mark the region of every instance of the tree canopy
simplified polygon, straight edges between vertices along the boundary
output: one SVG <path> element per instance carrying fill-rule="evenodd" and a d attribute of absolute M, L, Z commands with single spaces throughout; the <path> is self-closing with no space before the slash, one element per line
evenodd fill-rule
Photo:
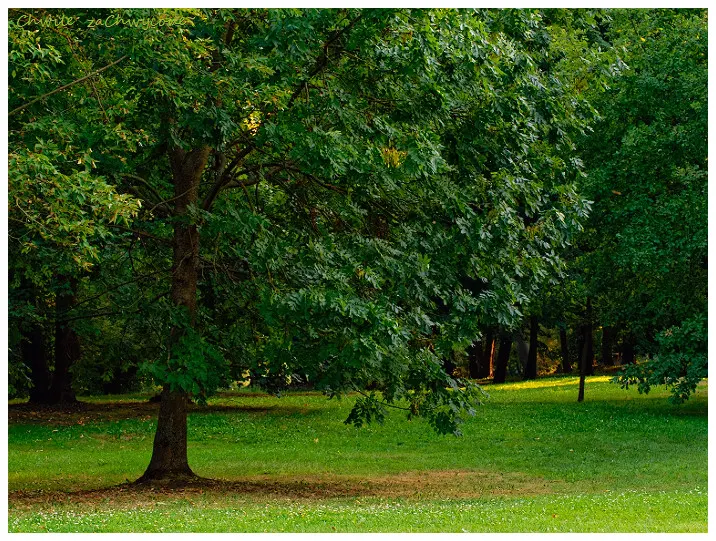
<path fill-rule="evenodd" d="M 707 248 L 707 27 L 705 10 L 619 10 L 614 13 L 606 37 L 620 52 L 627 67 L 607 90 L 590 98 L 602 115 L 592 134 L 580 144 L 588 175 L 579 191 L 595 203 L 585 227 L 584 242 L 588 247 L 579 266 L 591 295 L 596 298 L 598 316 L 605 325 L 620 326 L 642 352 L 657 355 L 651 362 L 630 367 L 621 379 L 624 384 L 638 383 L 642 389 L 665 383 L 673 387 L 675 399 L 683 400 L 706 374 Z"/>
<path fill-rule="evenodd" d="M 705 86 L 705 16 L 700 12 L 613 13 L 586 10 L 316 9 L 83 9 L 9 12 L 10 271 L 15 382 L 29 376 L 36 393 L 74 363 L 77 378 L 97 373 L 147 378 L 163 388 L 154 453 L 144 480 L 191 474 L 186 456 L 186 408 L 188 399 L 203 402 L 219 388 L 244 377 L 278 394 L 291 383 L 307 382 L 331 396 L 360 393 L 347 423 L 381 420 L 390 407 L 427 419 L 438 432 L 459 434 L 460 421 L 481 401 L 480 387 L 446 369 L 457 351 L 464 351 L 491 326 L 513 331 L 564 280 L 567 261 L 604 322 L 628 325 L 624 333 L 659 333 L 663 364 L 686 358 L 678 345 L 685 336 L 705 337 Z M 688 370 L 690 384 L 704 373 L 688 351 Z M 683 279 L 693 285 L 677 300 L 668 293 Z M 627 381 L 656 382 L 632 370 Z M 54 349 L 46 345 L 49 328 L 55 331 Z M 571 241 L 586 223 L 577 251 Z M 676 48 L 683 52 L 676 61 L 664 52 Z M 39 353 L 53 349 L 54 364 Z"/>

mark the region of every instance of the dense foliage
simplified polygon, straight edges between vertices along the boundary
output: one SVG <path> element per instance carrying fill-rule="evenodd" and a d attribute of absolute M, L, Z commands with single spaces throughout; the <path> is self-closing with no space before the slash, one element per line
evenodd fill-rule
<path fill-rule="evenodd" d="M 588 175 L 580 191 L 594 202 L 582 242 L 588 249 L 579 265 L 602 324 L 619 328 L 641 354 L 654 354 L 652 361 L 629 366 L 620 380 L 625 384 L 638 382 L 642 390 L 661 383 L 673 386 L 675 399 L 684 400 L 706 374 L 707 327 L 707 14 L 700 10 L 623 10 L 614 12 L 606 36 L 620 51 L 627 67 L 608 90 L 591 98 L 602 115 L 593 132 L 581 145 Z"/>
<path fill-rule="evenodd" d="M 451 365 L 477 341 L 501 336 L 509 357 L 512 333 L 531 315 L 533 335 L 541 322 L 565 326 L 582 319 L 576 308 L 593 299 L 597 321 L 639 341 L 639 353 L 659 353 L 650 363 L 630 366 L 622 381 L 642 387 L 669 382 L 685 398 L 705 373 L 706 247 L 706 19 L 703 11 L 478 10 L 266 9 L 82 9 L 9 12 L 9 142 L 11 391 L 50 403 L 73 396 L 69 389 L 117 392 L 143 383 L 164 388 L 157 446 L 186 446 L 186 398 L 202 403 L 218 389 L 244 379 L 278 394 L 289 385 L 308 384 L 333 396 L 361 392 L 347 421 L 358 425 L 383 418 L 389 406 L 426 418 L 437 431 L 459 433 L 459 424 L 480 400 L 480 387 L 456 376 Z M 536 375 L 535 333 L 530 364 Z"/>

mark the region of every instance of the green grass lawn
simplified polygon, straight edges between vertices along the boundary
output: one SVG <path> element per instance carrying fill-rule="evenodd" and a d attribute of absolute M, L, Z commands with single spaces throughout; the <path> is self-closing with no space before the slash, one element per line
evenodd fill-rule
<path fill-rule="evenodd" d="M 589 377 L 585 403 L 577 404 L 577 378 L 565 377 L 485 387 L 491 397 L 465 425 L 463 438 L 436 435 L 422 420 L 407 421 L 398 411 L 383 424 L 358 429 L 343 424 L 353 400 L 329 400 L 315 393 L 291 393 L 281 399 L 250 392 L 212 398 L 208 408 L 197 408 L 189 418 L 189 459 L 196 474 L 224 482 L 175 490 L 152 490 L 121 485 L 140 476 L 149 461 L 157 406 L 146 404 L 143 396 L 88 397 L 88 409 L 68 414 L 30 411 L 11 404 L 9 432 L 9 531 L 14 532 L 154 532 L 158 531 L 317 532 L 419 531 L 472 532 L 707 532 L 707 387 L 704 381 L 691 401 L 679 406 L 669 405 L 666 392 L 659 389 L 645 396 L 609 383 L 607 377 Z"/>

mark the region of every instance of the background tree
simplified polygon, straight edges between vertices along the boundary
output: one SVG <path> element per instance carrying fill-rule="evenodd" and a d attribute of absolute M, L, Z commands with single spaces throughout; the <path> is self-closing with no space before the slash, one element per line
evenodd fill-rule
<path fill-rule="evenodd" d="M 705 10 L 615 10 L 604 34 L 620 52 L 628 67 L 606 92 L 593 94 L 592 101 L 603 116 L 591 135 L 580 142 L 588 175 L 581 184 L 581 192 L 595 203 L 584 233 L 590 248 L 578 264 L 594 303 L 595 317 L 604 327 L 617 329 L 624 347 L 623 360 L 631 360 L 634 347 L 641 355 L 654 354 L 654 359 L 629 366 L 619 380 L 625 385 L 636 383 L 645 391 L 655 384 L 671 385 L 676 399 L 686 398 L 706 372 L 707 208 L 706 204 L 707 154 L 707 23 Z M 684 340 L 679 346 L 676 336 Z"/>
<path fill-rule="evenodd" d="M 9 120 L 9 250 L 10 296 L 9 303 L 11 347 L 15 353 L 10 356 L 19 374 L 27 374 L 31 402 L 53 403 L 74 399 L 71 388 L 69 370 L 80 354 L 80 343 L 70 312 L 77 299 L 79 282 L 98 262 L 101 250 L 113 241 L 113 225 L 126 224 L 138 212 L 139 202 L 131 196 L 119 193 L 96 168 L 96 155 L 91 147 L 100 144 L 108 148 L 127 145 L 121 127 L 107 126 L 104 108 L 116 105 L 116 97 L 102 89 L 104 102 L 91 78 L 85 76 L 93 71 L 70 29 L 48 28 L 41 37 L 37 31 L 15 20 L 9 20 L 10 59 Z M 54 92 L 63 83 L 70 85 L 63 94 Z"/>

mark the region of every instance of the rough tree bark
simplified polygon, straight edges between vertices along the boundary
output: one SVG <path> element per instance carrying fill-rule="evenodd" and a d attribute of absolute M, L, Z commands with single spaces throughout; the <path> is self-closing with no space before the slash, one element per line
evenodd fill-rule
<path fill-rule="evenodd" d="M 524 380 L 537 379 L 537 348 L 539 325 L 538 320 L 536 316 L 531 316 L 530 321 L 530 335 L 529 350 L 524 372 Z"/>
<path fill-rule="evenodd" d="M 177 220 L 174 225 L 171 297 L 173 305 L 187 310 L 192 326 L 196 317 L 199 252 L 199 237 L 196 224 L 191 223 L 188 218 L 189 207 L 197 203 L 199 183 L 209 157 L 209 147 L 202 147 L 188 151 L 174 149 L 169 156 L 172 169 L 175 201 L 174 215 Z M 196 477 L 189 466 L 187 454 L 187 425 L 188 395 L 184 390 L 171 389 L 167 384 L 162 391 L 158 421 L 150 464 L 138 482 L 186 480 Z M 181 329 L 175 327 L 171 332 L 171 343 L 175 343 L 181 336 Z"/>
<path fill-rule="evenodd" d="M 506 334 L 501 337 L 494 372 L 493 383 L 504 383 L 506 379 L 507 366 L 512 346 L 512 335 Z"/>

